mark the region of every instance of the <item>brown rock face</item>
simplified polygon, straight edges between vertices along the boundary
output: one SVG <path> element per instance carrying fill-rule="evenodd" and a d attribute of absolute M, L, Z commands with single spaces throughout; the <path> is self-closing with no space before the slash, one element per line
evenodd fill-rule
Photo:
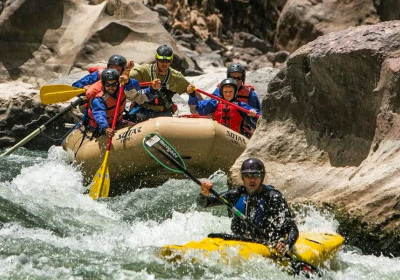
<path fill-rule="evenodd" d="M 380 22 L 376 9 L 372 0 L 355 0 L 351 1 L 333 0 L 328 0 L 324 1 L 318 0 L 288 0 L 283 9 L 278 21 L 276 35 L 274 44 L 277 49 L 292 52 L 301 46 L 315 39 L 319 36 L 335 31 L 342 30 L 348 27 L 369 24 L 374 24 Z"/>
<path fill-rule="evenodd" d="M 267 165 L 267 182 L 273 184 L 284 192 L 289 200 L 325 203 L 343 208 L 354 218 L 367 225 L 369 229 L 379 233 L 381 240 L 400 229 L 400 194 L 399 190 L 400 178 L 400 118 L 399 114 L 400 104 L 400 20 L 369 26 L 353 28 L 323 36 L 299 49 L 291 55 L 285 68 L 279 72 L 269 85 L 268 92 L 262 103 L 263 111 L 263 119 L 259 121 L 258 127 L 245 152 L 233 167 L 233 183 L 239 183 L 240 179 L 237 172 L 241 162 L 250 155 L 261 157 Z M 399 240 L 391 238 L 389 247 L 394 254 L 400 255 Z M 377 247 L 370 250 L 378 250 L 383 243 L 377 243 Z"/>

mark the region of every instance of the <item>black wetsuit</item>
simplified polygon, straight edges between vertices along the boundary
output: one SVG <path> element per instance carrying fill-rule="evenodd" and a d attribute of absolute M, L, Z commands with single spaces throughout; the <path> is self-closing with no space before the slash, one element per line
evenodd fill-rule
<path fill-rule="evenodd" d="M 281 240 L 291 248 L 297 240 L 299 233 L 297 227 L 292 218 L 290 210 L 284 198 L 280 192 L 273 187 L 268 185 L 262 185 L 262 192 L 251 196 L 247 195 L 246 190 L 244 186 L 221 193 L 224 198 L 234 205 L 263 231 L 262 233 L 252 227 L 235 215 L 232 220 L 231 229 L 234 234 L 246 239 L 250 239 L 256 242 L 269 244 Z M 200 193 L 197 199 L 197 204 L 202 207 L 209 207 L 223 204 L 213 195 L 206 197 Z"/>

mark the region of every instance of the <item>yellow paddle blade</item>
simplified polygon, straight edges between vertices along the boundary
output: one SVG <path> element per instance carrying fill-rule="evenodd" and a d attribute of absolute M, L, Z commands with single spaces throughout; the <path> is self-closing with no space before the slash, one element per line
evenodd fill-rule
<path fill-rule="evenodd" d="M 109 152 L 107 149 L 103 163 L 97 171 L 93 179 L 93 181 L 89 194 L 93 199 L 96 199 L 100 197 L 108 197 L 110 186 L 110 180 L 108 164 L 108 156 Z"/>
<path fill-rule="evenodd" d="M 42 103 L 46 105 L 56 103 L 68 101 L 68 100 L 85 92 L 86 90 L 87 89 L 83 89 L 74 87 L 67 85 L 45 85 L 40 88 L 40 95 Z"/>

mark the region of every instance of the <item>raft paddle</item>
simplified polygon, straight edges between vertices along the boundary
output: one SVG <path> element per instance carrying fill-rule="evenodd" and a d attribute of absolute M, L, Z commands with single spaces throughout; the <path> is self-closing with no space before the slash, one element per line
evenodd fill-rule
<path fill-rule="evenodd" d="M 23 145 L 32 139 L 46 129 L 49 124 L 53 122 L 59 118 L 65 113 L 69 111 L 73 108 L 84 103 L 86 100 L 80 97 L 66 107 L 61 111 L 38 128 L 19 142 L 12 147 L 4 153 L 0 155 L 1 156 L 6 156 L 10 154 L 15 150 Z"/>
<path fill-rule="evenodd" d="M 203 94 L 219 101 L 232 106 L 239 110 L 240 110 L 248 114 L 250 111 L 237 105 L 222 98 L 218 97 L 203 90 L 195 88 L 195 91 L 197 91 Z M 259 116 L 261 115 L 257 114 L 256 118 L 261 117 Z"/>
<path fill-rule="evenodd" d="M 42 103 L 46 105 L 63 102 L 70 100 L 70 99 L 86 92 L 86 88 L 79 88 L 67 85 L 45 85 L 41 87 L 40 92 L 40 96 Z M 152 84 L 152 82 L 142 82 L 144 83 L 139 83 L 141 87 L 142 86 L 147 86 Z"/>
<path fill-rule="evenodd" d="M 93 179 L 89 194 L 94 200 L 100 197 L 108 197 L 110 186 L 110 180 L 108 164 L 108 159 L 109 153 L 111 146 L 112 141 L 112 137 L 109 137 L 103 163 L 97 171 Z M 118 113 L 123 91 L 124 91 L 124 86 L 122 82 L 119 91 L 118 96 L 111 128 L 114 130 L 116 125 Z"/>
<path fill-rule="evenodd" d="M 143 146 L 147 153 L 154 159 L 164 167 L 175 172 L 179 171 L 187 176 L 197 184 L 201 186 L 201 181 L 195 177 L 187 170 L 183 160 L 174 147 L 158 133 L 151 133 L 146 135 L 143 141 Z M 265 233 L 245 215 L 221 195 L 212 188 L 210 191 L 219 201 L 227 206 L 232 213 L 262 234 L 265 235 Z M 290 261 L 293 272 L 298 273 L 303 269 L 306 273 L 311 272 L 315 272 L 319 273 L 319 269 L 316 267 L 302 260 L 295 259 L 296 257 L 286 253 L 284 257 Z M 156 155 L 161 155 L 176 167 L 177 169 L 172 168 L 166 163 L 162 162 L 160 158 Z M 276 255 L 280 258 L 282 256 Z"/>

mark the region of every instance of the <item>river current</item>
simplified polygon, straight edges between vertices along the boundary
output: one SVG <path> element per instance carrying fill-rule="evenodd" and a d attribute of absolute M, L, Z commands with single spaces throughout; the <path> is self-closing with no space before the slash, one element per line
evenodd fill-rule
<path fill-rule="evenodd" d="M 68 165 L 64 151 L 59 147 L 53 147 L 47 152 L 35 152 L 22 149 L 7 157 L 1 158 L 0 171 L 0 279 L 275 279 L 294 279 L 269 260 L 257 256 L 248 260 L 233 258 L 226 263 L 217 254 L 207 258 L 197 257 L 198 261 L 194 263 L 184 259 L 177 263 L 170 263 L 159 256 L 160 247 L 167 244 L 182 244 L 192 240 L 200 240 L 212 232 L 230 232 L 230 219 L 224 206 L 204 210 L 197 208 L 195 200 L 199 190 L 198 186 L 190 180 L 170 180 L 162 185 L 149 188 L 139 189 L 121 196 L 93 201 L 86 193 L 82 175 L 77 166 Z M 326 264 L 322 279 L 399 279 L 400 271 L 400 258 L 392 258 L 381 256 L 365 255 L 357 248 L 346 244 L 335 259 Z M 300 230 L 311 231 L 336 231 L 339 223 L 328 213 L 321 213 L 309 206 L 305 206 L 296 212 L 296 221 Z M 225 190 L 226 174 L 216 173 L 210 176 L 218 191 Z M 294 278 L 303 279 L 303 275 Z"/>

